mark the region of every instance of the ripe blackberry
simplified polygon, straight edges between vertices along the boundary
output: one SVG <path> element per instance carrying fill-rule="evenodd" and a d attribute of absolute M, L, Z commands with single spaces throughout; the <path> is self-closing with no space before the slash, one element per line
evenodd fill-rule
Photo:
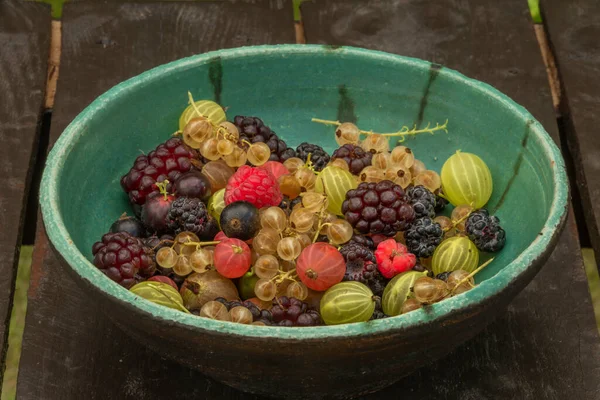
<path fill-rule="evenodd" d="M 235 117 L 233 122 L 238 129 L 240 134 L 239 143 L 245 147 L 248 145 L 243 145 L 242 139 L 251 143 L 262 142 L 267 144 L 272 152 L 269 160 L 282 162 L 297 155 L 294 149 L 288 147 L 286 143 L 281 139 L 267 126 L 263 122 L 259 117 L 247 117 L 239 115 Z"/>
<path fill-rule="evenodd" d="M 422 185 L 418 185 L 416 186 L 411 186 L 407 188 L 406 193 L 407 197 L 409 198 L 415 212 L 415 218 L 419 218 L 426 217 L 435 218 L 435 211 L 436 199 L 435 195 Z"/>
<path fill-rule="evenodd" d="M 346 193 L 346 199 L 342 204 L 342 210 L 347 221 L 360 233 L 365 234 L 369 233 L 393 236 L 398 232 L 406 230 L 415 217 L 415 213 L 407 198 L 403 189 L 389 180 L 384 180 L 377 183 L 370 183 L 364 182 L 358 185 L 357 189 L 351 190 Z"/>
<path fill-rule="evenodd" d="M 186 231 L 193 232 L 202 240 L 212 240 L 219 230 L 216 221 L 208 212 L 205 205 L 200 199 L 194 198 L 180 197 L 173 202 L 167 216 L 167 225 L 168 229 L 176 234 Z"/>
<path fill-rule="evenodd" d="M 311 155 L 311 161 L 315 171 L 321 171 L 327 164 L 330 160 L 329 154 L 320 146 L 313 144 L 302 142 L 296 149 L 296 156 L 306 162 L 309 154 Z"/>
<path fill-rule="evenodd" d="M 373 240 L 370 236 L 366 236 L 354 234 L 352 237 L 348 243 L 348 244 L 353 243 L 359 244 L 369 249 L 374 251 L 376 248 L 376 246 Z"/>
<path fill-rule="evenodd" d="M 298 299 L 282 296 L 273 299 L 273 306 L 269 312 L 271 318 L 269 319 L 263 309 L 261 312 L 261 321 L 268 325 L 281 326 L 286 326 L 290 327 L 295 326 L 315 326 L 323 324 L 320 314 L 316 310 L 309 308 L 308 304 Z"/>
<path fill-rule="evenodd" d="M 435 211 L 439 213 L 442 212 L 449 203 L 449 201 L 439 195 L 444 193 L 443 192 L 441 188 L 437 190 L 436 190 L 434 194 L 435 194 L 435 201 L 436 199 L 435 206 Z"/>
<path fill-rule="evenodd" d="M 488 210 L 484 209 L 481 209 L 470 214 L 466 221 L 465 226 L 467 234 L 480 251 L 489 252 L 496 252 L 500 250 L 504 247 L 506 239 L 505 231 L 501 228 L 499 219 L 494 216 L 490 216 Z"/>
<path fill-rule="evenodd" d="M 179 176 L 183 173 L 191 170 L 198 157 L 198 152 L 188 146 L 179 138 L 171 138 L 146 155 L 141 155 L 136 158 L 133 166 L 127 174 L 122 177 L 120 182 L 123 189 L 129 195 L 130 203 L 140 206 L 146 203 L 146 197 L 153 192 L 159 192 L 155 184 L 168 179 L 170 183 L 167 187 L 167 191 L 171 192 L 171 186 Z"/>
<path fill-rule="evenodd" d="M 117 233 L 108 233 L 103 236 L 101 241 L 95 243 L 92 248 L 93 260 L 94 265 L 108 277 L 122 286 L 126 288 L 133 286 L 136 282 L 152 276 L 155 271 L 155 264 L 153 260 L 153 253 L 151 249 L 145 246 L 142 240 L 132 236 L 126 232 L 119 232 Z"/>
<path fill-rule="evenodd" d="M 350 243 L 341 247 L 339 251 L 343 256 L 346 262 L 346 272 L 343 279 L 345 281 L 358 281 L 368 286 L 376 296 L 382 296 L 386 285 L 387 281 L 377 269 L 377 262 L 373 251 L 363 245 L 356 243 Z"/>
<path fill-rule="evenodd" d="M 428 217 L 424 217 L 416 220 L 404 234 L 408 250 L 418 257 L 425 258 L 431 257 L 436 248 L 442 240 L 444 232 L 439 224 Z"/>
<path fill-rule="evenodd" d="M 346 144 L 335 150 L 331 158 L 334 159 L 340 158 L 344 160 L 348 164 L 350 172 L 355 175 L 358 175 L 362 170 L 364 168 L 371 165 L 373 154 L 370 152 L 366 152 L 364 149 L 357 145 L 351 144 Z"/>

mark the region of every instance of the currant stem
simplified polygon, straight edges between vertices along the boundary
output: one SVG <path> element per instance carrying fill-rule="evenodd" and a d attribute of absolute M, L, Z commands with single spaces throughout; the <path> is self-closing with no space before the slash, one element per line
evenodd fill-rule
<path fill-rule="evenodd" d="M 192 95 L 190 91 L 188 91 L 188 99 L 194 110 L 199 117 L 205 117 L 199 110 L 196 105 Z"/>
<path fill-rule="evenodd" d="M 456 289 L 464 283 L 468 282 L 473 277 L 484 268 L 492 262 L 495 258 L 491 258 L 491 259 L 487 261 L 480 266 L 460 281 L 458 282 L 454 288 L 450 291 L 449 295 L 452 295 Z"/>
<path fill-rule="evenodd" d="M 191 241 L 189 242 L 181 243 L 182 245 L 187 246 L 195 246 L 197 247 L 214 245 L 218 244 L 222 241 L 215 241 L 199 242 L 195 242 Z"/>

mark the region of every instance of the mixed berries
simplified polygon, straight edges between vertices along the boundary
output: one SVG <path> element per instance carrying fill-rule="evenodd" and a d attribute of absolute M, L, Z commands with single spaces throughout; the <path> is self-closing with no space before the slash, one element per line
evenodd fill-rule
<path fill-rule="evenodd" d="M 472 289 L 475 285 L 473 276 L 487 264 L 479 265 L 479 252 L 498 252 L 507 239 L 498 219 L 481 206 L 489 199 L 488 187 L 472 180 L 480 176 L 469 169 L 457 170 L 462 164 L 488 168 L 476 155 L 458 152 L 445 163 L 441 174 L 427 169 L 410 148 L 400 145 L 390 149 L 390 135 L 395 141 L 409 135 L 446 130 L 447 123 L 422 130 L 404 128 L 395 133 L 380 134 L 359 129 L 354 123 L 314 120 L 336 126 L 335 139 L 339 146 L 331 155 L 317 144 L 304 142 L 293 149 L 258 117 L 236 115 L 230 123 L 217 103 L 205 100 L 190 104 L 179 121 L 180 131 L 146 155 L 138 156 L 120 182 L 136 216 L 123 214 L 92 249 L 93 264 L 110 279 L 138 295 L 180 311 L 211 319 L 263 326 L 300 327 L 368 321 L 404 314 Z M 148 293 L 163 293 L 159 300 Z M 449 198 L 455 208 L 448 213 Z M 463 164 L 456 157 L 472 161 Z M 471 199 L 463 203 L 452 199 Z"/>

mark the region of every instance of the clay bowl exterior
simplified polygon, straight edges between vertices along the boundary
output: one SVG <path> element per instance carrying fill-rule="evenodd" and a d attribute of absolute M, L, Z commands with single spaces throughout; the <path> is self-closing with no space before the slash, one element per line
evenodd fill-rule
<path fill-rule="evenodd" d="M 239 48 L 198 55 L 155 68 L 114 87 L 89 105 L 67 128 L 50 153 L 42 182 L 40 199 L 46 231 L 55 250 L 72 276 L 124 331 L 163 355 L 174 359 L 238 389 L 279 398 L 350 398 L 385 387 L 429 362 L 444 355 L 482 330 L 533 278 L 553 250 L 566 217 L 568 190 L 565 168 L 559 151 L 542 127 L 526 110 L 488 85 L 429 62 L 373 51 L 344 47 L 283 45 Z M 290 328 L 249 326 L 204 319 L 147 302 L 109 280 L 91 264 L 91 247 L 122 212 L 131 210 L 119 181 L 141 149 L 148 151 L 168 138 L 177 128 L 178 117 L 186 105 L 188 89 L 196 99 L 214 99 L 226 107 L 229 120 L 238 114 L 259 116 L 292 147 L 304 141 L 321 144 L 329 152 L 336 148 L 332 128 L 310 122 L 312 117 L 356 122 L 361 128 L 393 133 L 405 125 L 448 122 L 449 134 L 421 135 L 405 142 L 428 167 L 439 172 L 444 161 L 457 150 L 476 153 L 489 165 L 495 183 L 489 206 L 501 220 L 508 236 L 506 248 L 476 278 L 480 284 L 471 291 L 406 315 L 363 323 L 309 328 Z"/>

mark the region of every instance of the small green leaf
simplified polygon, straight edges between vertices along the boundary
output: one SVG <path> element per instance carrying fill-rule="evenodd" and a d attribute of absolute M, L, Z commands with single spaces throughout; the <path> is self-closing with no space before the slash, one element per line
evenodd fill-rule
<path fill-rule="evenodd" d="M 190 312 L 184 307 L 182 298 L 178 291 L 176 290 L 170 285 L 166 283 L 153 281 L 144 281 L 133 286 L 130 290 L 133 293 L 151 302 L 188 313 Z"/>

